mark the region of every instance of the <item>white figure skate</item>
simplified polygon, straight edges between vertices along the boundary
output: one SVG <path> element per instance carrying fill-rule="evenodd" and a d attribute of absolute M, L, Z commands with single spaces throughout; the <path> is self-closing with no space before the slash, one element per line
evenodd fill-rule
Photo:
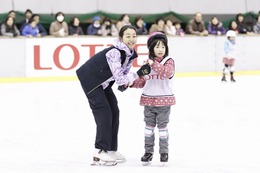
<path fill-rule="evenodd" d="M 95 166 L 93 165 L 111 166 L 115 166 L 117 164 L 116 159 L 112 158 L 107 151 L 105 151 L 101 149 L 95 149 L 93 156 L 93 163 L 91 165 Z"/>
<path fill-rule="evenodd" d="M 125 162 L 126 161 L 125 156 L 120 153 L 116 151 L 108 151 L 108 154 L 119 163 Z"/>

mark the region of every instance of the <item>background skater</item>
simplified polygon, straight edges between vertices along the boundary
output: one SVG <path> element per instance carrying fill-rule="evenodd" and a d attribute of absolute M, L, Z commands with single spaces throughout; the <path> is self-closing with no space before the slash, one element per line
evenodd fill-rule
<path fill-rule="evenodd" d="M 224 47 L 225 57 L 223 59 L 224 66 L 222 80 L 223 82 L 227 82 L 226 78 L 226 74 L 230 71 L 230 81 L 232 82 L 236 82 L 234 78 L 234 64 L 236 55 L 235 54 L 235 48 L 236 44 L 235 39 L 236 41 L 236 35 L 235 31 L 231 30 L 228 30 L 226 34 L 227 39 L 224 43 Z"/>

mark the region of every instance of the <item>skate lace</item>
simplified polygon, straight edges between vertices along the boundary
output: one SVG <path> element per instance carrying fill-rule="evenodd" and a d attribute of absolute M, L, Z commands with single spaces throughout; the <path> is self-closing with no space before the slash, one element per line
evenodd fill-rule
<path fill-rule="evenodd" d="M 103 151 L 103 152 L 108 153 L 106 150 L 101 149 L 98 151 L 98 155 L 99 154 Z"/>

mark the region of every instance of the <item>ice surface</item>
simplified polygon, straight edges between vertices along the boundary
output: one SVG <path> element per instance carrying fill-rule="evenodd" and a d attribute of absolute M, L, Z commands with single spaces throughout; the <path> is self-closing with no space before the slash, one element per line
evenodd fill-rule
<path fill-rule="evenodd" d="M 127 161 L 112 167 L 103 167 L 91 166 L 95 135 L 95 123 L 86 98 L 78 81 L 55 82 L 19 83 L 0 84 L 0 173 L 95 173 L 99 172 L 114 173 L 134 172 L 187 173 L 260 173 L 260 101 L 260 76 L 236 76 L 237 83 L 220 83 L 220 77 L 176 77 L 174 82 L 177 104 L 172 107 L 169 126 L 169 162 L 167 166 L 161 167 L 159 162 L 158 145 L 158 133 L 156 129 L 156 142 L 154 159 L 151 166 L 146 167 L 142 166 L 140 159 L 144 152 L 144 136 L 143 107 L 139 106 L 139 100 L 142 89 L 129 89 L 122 93 L 114 89 L 119 102 L 120 110 L 119 152 L 126 156 Z"/>

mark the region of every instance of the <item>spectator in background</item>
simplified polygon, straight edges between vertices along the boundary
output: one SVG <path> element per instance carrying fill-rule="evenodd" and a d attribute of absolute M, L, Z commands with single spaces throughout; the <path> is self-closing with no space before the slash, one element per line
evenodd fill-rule
<path fill-rule="evenodd" d="M 253 27 L 253 30 L 255 34 L 260 34 L 260 15 L 258 15 L 256 19 L 256 23 Z"/>
<path fill-rule="evenodd" d="M 146 24 L 141 16 L 137 16 L 135 19 L 134 23 L 134 27 L 135 27 L 137 31 L 137 35 L 147 35 L 148 33 L 148 31 L 146 27 Z"/>
<path fill-rule="evenodd" d="M 253 29 L 254 24 L 255 26 L 256 20 L 256 16 L 250 12 L 247 16 L 246 15 L 244 21 L 247 31 L 252 33 L 249 34 L 254 34 Z"/>
<path fill-rule="evenodd" d="M 28 23 L 28 24 L 24 26 L 21 32 L 22 34 L 22 36 L 31 37 L 41 37 L 40 33 L 39 35 L 39 30 L 37 26 L 37 22 L 33 19 L 31 18 Z"/>
<path fill-rule="evenodd" d="M 8 12 L 8 16 L 14 17 L 13 18 L 15 21 L 16 17 L 16 12 L 13 10 L 12 10 Z"/>
<path fill-rule="evenodd" d="M 102 20 L 104 21 L 102 23 L 101 30 L 102 36 L 117 36 L 118 34 L 118 32 L 116 28 L 115 24 L 113 24 L 110 18 L 106 17 Z"/>
<path fill-rule="evenodd" d="M 184 36 L 185 34 L 184 30 L 182 29 L 181 24 L 180 22 L 175 22 L 175 26 L 174 24 L 176 31 L 176 35 L 179 36 Z"/>
<path fill-rule="evenodd" d="M 8 16 L 6 17 L 10 17 L 9 16 L 13 18 L 15 24 L 16 12 L 13 10 L 12 10 L 8 12 Z M 5 21 L 0 21 L 0 27 L 1 27 L 4 22 Z M 1 34 L 2 36 L 1 30 L 0 28 L 0 36 Z"/>
<path fill-rule="evenodd" d="M 236 22 L 238 26 L 238 32 L 241 34 L 246 34 L 247 32 L 247 31 L 244 21 L 244 16 L 240 13 L 236 15 Z"/>
<path fill-rule="evenodd" d="M 238 30 L 239 34 L 252 34 L 252 32 L 248 30 L 244 20 L 244 18 L 243 14 L 240 13 L 236 15 L 236 21 L 238 26 Z"/>
<path fill-rule="evenodd" d="M 39 37 L 46 36 L 47 35 L 47 31 L 46 30 L 42 25 L 40 22 L 40 15 L 38 14 L 33 14 L 31 18 L 35 20 L 37 28 L 38 28 L 38 35 Z"/>
<path fill-rule="evenodd" d="M 10 10 L 12 11 L 9 11 L 6 17 L 10 16 L 13 17 L 14 20 L 16 17 L 16 12 L 14 10 Z M 4 23 L 4 21 L 0 21 L 2 23 L 0 25 Z"/>
<path fill-rule="evenodd" d="M 208 31 L 206 30 L 205 23 L 202 19 L 202 14 L 200 12 L 196 12 L 198 13 L 195 13 L 194 18 L 189 21 L 187 25 L 186 32 L 186 33 L 196 35 L 202 36 L 206 36 L 208 35 Z"/>
<path fill-rule="evenodd" d="M 216 35 L 224 35 L 226 32 L 226 30 L 223 26 L 221 21 L 220 23 L 218 19 L 215 15 L 214 17 L 212 17 L 210 21 L 208 26 L 208 30 L 209 34 Z"/>
<path fill-rule="evenodd" d="M 83 31 L 80 25 L 80 21 L 79 18 L 78 18 L 74 16 L 74 17 L 71 18 L 69 25 L 69 35 L 76 36 L 80 35 L 84 35 Z"/>
<path fill-rule="evenodd" d="M 14 22 L 14 18 L 10 16 L 8 16 L 5 20 L 1 26 L 1 33 L 4 37 L 5 36 L 15 37 L 20 35 L 20 32 Z"/>
<path fill-rule="evenodd" d="M 98 16 L 94 16 L 92 20 L 92 22 L 87 28 L 87 32 L 86 30 L 87 35 L 101 35 L 101 18 Z"/>
<path fill-rule="evenodd" d="M 25 18 L 26 19 L 22 20 L 22 22 L 20 24 L 20 31 L 21 33 L 23 29 L 29 22 L 29 21 L 33 14 L 31 10 L 29 9 L 27 9 L 24 14 Z"/>
<path fill-rule="evenodd" d="M 51 23 L 49 32 L 51 36 L 61 37 L 68 36 L 68 25 L 66 21 L 64 21 L 65 16 L 64 13 L 60 12 L 58 12 L 57 14 L 56 12 L 55 18 L 56 20 Z"/>
<path fill-rule="evenodd" d="M 164 31 L 166 35 L 171 35 L 172 36 L 176 35 L 176 29 L 174 25 L 173 24 L 172 20 L 170 19 L 166 19 L 165 24 Z"/>
<path fill-rule="evenodd" d="M 165 24 L 165 20 L 161 17 L 158 17 L 155 22 L 154 25 L 153 23 L 149 30 L 149 34 L 153 33 L 154 32 L 163 32 L 164 33 Z"/>
<path fill-rule="evenodd" d="M 237 34 L 239 33 L 238 28 L 237 22 L 235 20 L 231 20 L 228 27 L 228 30 L 232 30 L 235 31 L 236 35 Z"/>
<path fill-rule="evenodd" d="M 128 14 L 122 14 L 124 15 L 120 15 L 122 16 L 120 17 L 118 22 L 116 23 L 116 27 L 118 31 L 119 32 L 122 27 L 123 26 L 128 25 L 132 25 L 130 22 L 130 18 Z"/>

